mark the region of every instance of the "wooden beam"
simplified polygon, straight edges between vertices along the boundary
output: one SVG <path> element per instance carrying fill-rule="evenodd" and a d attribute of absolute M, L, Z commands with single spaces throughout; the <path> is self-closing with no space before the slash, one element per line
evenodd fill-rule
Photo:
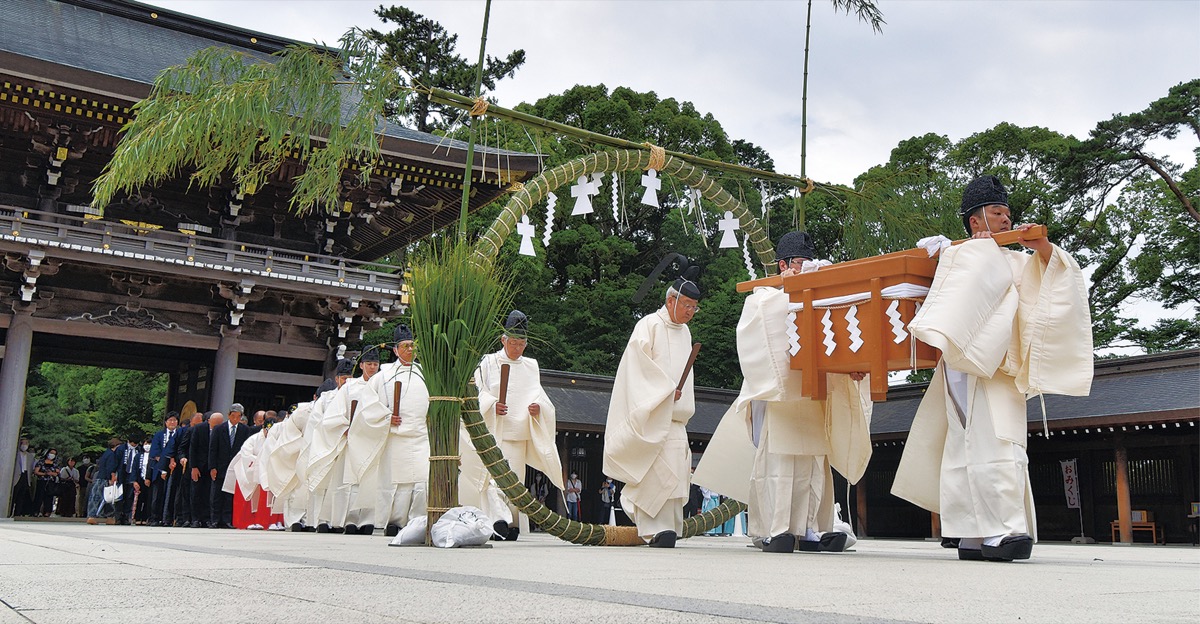
<path fill-rule="evenodd" d="M 78 321 L 68 321 L 34 317 L 33 322 L 34 332 L 89 338 L 96 338 L 142 344 L 163 344 L 168 341 L 171 346 L 180 347 L 215 350 L 219 341 L 218 337 L 172 331 L 153 331 L 141 329 L 121 327 Z"/>
<path fill-rule="evenodd" d="M 1116 475 L 1116 487 L 1119 535 L 1120 544 L 1132 544 L 1132 515 L 1129 483 L 1127 450 L 1122 439 L 1118 439 L 1115 451 Z"/>
<path fill-rule="evenodd" d="M 319 375 L 308 375 L 296 373 L 289 373 L 254 369 L 238 368 L 235 372 L 236 381 L 244 381 L 315 388 L 322 383 L 323 377 Z"/>

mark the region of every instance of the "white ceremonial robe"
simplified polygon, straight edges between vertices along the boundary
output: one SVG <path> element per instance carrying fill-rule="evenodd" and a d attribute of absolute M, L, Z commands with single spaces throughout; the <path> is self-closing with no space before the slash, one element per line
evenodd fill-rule
<path fill-rule="evenodd" d="M 556 410 L 540 383 L 540 369 L 536 360 L 524 356 L 516 360 L 509 359 L 502 349 L 495 353 L 484 356 L 475 372 L 474 379 L 478 392 L 479 408 L 484 421 L 509 465 L 520 481 L 524 481 L 527 465 L 545 474 L 560 490 L 564 489 L 561 463 L 555 442 L 556 428 Z M 481 508 L 490 519 L 503 518 L 502 510 L 494 509 L 493 501 L 505 500 L 503 493 L 495 492 L 489 497 L 488 489 L 497 487 L 476 453 L 464 427 L 461 441 L 462 470 L 460 474 L 460 502 Z M 509 381 L 506 400 L 508 410 L 505 416 L 496 415 L 496 406 L 499 401 L 500 367 L 505 364 L 509 365 Z M 518 525 L 522 533 L 529 533 L 528 517 L 520 516 Z M 540 408 L 539 416 L 534 417 L 529 414 L 529 406 L 536 403 Z M 519 514 L 514 506 L 507 504 L 509 517 L 518 518 Z"/>
<path fill-rule="evenodd" d="M 1083 275 L 1073 258 L 1055 245 L 1051 259 L 1002 249 L 989 240 L 974 240 L 943 251 L 929 296 L 909 327 L 914 336 L 942 351 L 942 359 L 915 416 L 891 493 L 941 516 L 942 534 L 947 537 L 976 538 L 1023 534 L 1036 538 L 1036 520 L 1028 473 L 1026 398 L 1047 393 L 1085 397 L 1090 391 L 1093 368 L 1091 321 Z M 947 382 L 948 376 L 959 381 L 956 401 Z"/>
<path fill-rule="evenodd" d="M 688 325 L 671 322 L 665 306 L 636 324 L 618 367 L 607 417 L 603 464 L 604 474 L 626 483 L 621 493 L 622 507 L 638 527 L 639 536 L 651 536 L 667 530 L 683 535 L 682 507 L 689 495 L 691 454 L 685 426 L 695 412 L 693 374 L 689 372 L 679 400 L 674 401 L 674 393 L 687 362 L 692 346 Z"/>
<path fill-rule="evenodd" d="M 426 485 L 428 478 L 430 453 L 427 424 L 429 396 L 419 364 L 407 366 L 394 362 L 382 366 L 369 382 L 360 407 L 361 412 L 352 427 L 364 430 L 363 437 L 372 442 L 350 448 L 348 469 L 359 483 L 372 482 L 373 509 L 370 522 L 377 526 L 395 525 L 403 527 L 411 518 L 426 514 Z M 400 383 L 401 390 L 398 413 L 401 419 L 400 425 L 391 426 L 396 382 Z M 366 500 L 368 491 L 365 484 L 360 492 L 360 500 Z"/>
<path fill-rule="evenodd" d="M 749 505 L 748 535 L 769 538 L 786 532 L 803 538 L 808 528 L 818 532 L 833 530 L 834 517 L 831 467 L 855 484 L 863 475 L 871 456 L 869 378 L 857 383 L 844 374 L 828 374 L 826 400 L 811 400 L 801 396 L 801 372 L 791 370 L 788 352 L 788 295 L 775 288 L 760 288 L 746 298 L 737 329 L 739 359 L 744 379 L 740 394 L 723 417 L 691 480 L 696 483 Z"/>
<path fill-rule="evenodd" d="M 304 432 L 314 404 L 311 402 L 299 403 L 286 419 L 272 428 L 271 435 L 274 447 L 264 463 L 267 483 L 274 496 L 273 512 L 283 514 L 287 525 L 302 521 L 308 498 L 308 488 L 300 487 L 301 479 L 297 469 L 297 464 L 305 444 Z"/>
<path fill-rule="evenodd" d="M 297 489 L 306 492 L 306 508 L 304 514 L 306 524 L 315 525 L 320 523 L 322 519 L 321 513 L 325 506 L 327 481 L 318 480 L 318 484 L 310 484 L 309 477 L 314 452 L 320 454 L 316 440 L 326 407 L 330 404 L 337 393 L 335 389 L 324 392 L 313 402 L 304 431 L 304 446 L 296 462 L 296 470 L 299 483 Z M 328 513 L 323 518 L 328 520 Z"/>
<path fill-rule="evenodd" d="M 246 439 L 239 451 L 231 461 L 222 489 L 227 493 L 234 494 L 240 489 L 241 497 L 250 503 L 252 513 L 257 511 L 259 483 L 256 463 L 265 441 L 264 432 L 260 430 Z"/>
<path fill-rule="evenodd" d="M 358 429 L 351 430 L 351 408 L 354 401 L 359 401 L 353 415 L 356 420 L 366 398 L 371 396 L 367 384 L 360 377 L 347 380 L 335 393 L 322 412 L 321 421 L 309 424 L 316 427 L 312 443 L 307 478 L 310 490 L 314 492 L 325 491 L 319 515 L 322 520 L 327 519 L 333 528 L 343 527 L 348 521 L 358 525 L 358 513 L 351 517 L 350 512 L 356 509 L 356 494 L 359 488 L 347 475 L 347 448 L 373 444 L 368 433 Z"/>

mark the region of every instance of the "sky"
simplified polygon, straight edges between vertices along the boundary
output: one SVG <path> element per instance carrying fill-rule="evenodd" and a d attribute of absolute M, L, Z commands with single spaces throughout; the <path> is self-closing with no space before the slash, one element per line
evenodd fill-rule
<path fill-rule="evenodd" d="M 887 23 L 879 35 L 854 17 L 836 13 L 829 0 L 817 0 L 813 6 L 809 91 L 808 175 L 820 181 L 846 184 L 875 164 L 883 163 L 899 141 L 932 132 L 957 140 L 1007 121 L 1022 126 L 1039 126 L 1083 138 L 1102 118 L 1142 110 L 1174 85 L 1200 76 L 1200 3 L 1196 0 L 939 0 L 877 0 Z M 769 151 L 779 171 L 799 174 L 805 3 L 793 1 L 705 0 L 494 0 L 486 47 L 491 55 L 504 56 L 514 49 L 525 49 L 527 61 L 514 78 L 501 81 L 492 95 L 506 108 L 562 92 L 577 84 L 621 86 L 693 102 L 701 113 L 711 112 L 732 137 L 747 140 Z M 381 3 L 355 0 L 154 0 L 149 4 L 298 40 L 332 43 L 350 27 L 384 27 L 372 11 Z M 459 53 L 473 61 L 477 56 L 484 9 L 483 0 L 404 1 L 404 5 L 459 34 Z M 1197 146 L 1191 136 L 1155 148 L 1181 162 Z"/>
<path fill-rule="evenodd" d="M 807 175 L 822 182 L 852 184 L 855 177 L 887 159 L 899 141 L 933 132 L 956 141 L 1006 121 L 1021 126 L 1038 126 L 1082 138 L 1102 119 L 1142 110 L 1176 84 L 1200 77 L 1200 0 L 877 0 L 886 22 L 880 35 L 854 17 L 836 12 L 829 0 L 813 2 L 810 58 Z M 732 139 L 745 139 L 767 150 L 779 171 L 799 175 L 805 2 L 777 0 L 494 0 L 486 48 L 495 57 L 524 48 L 527 59 L 514 78 L 501 81 L 492 96 L 507 108 L 581 85 L 623 86 L 693 103 L 701 113 L 712 113 Z M 350 27 L 387 29 L 372 12 L 381 3 L 355 0 L 150 0 L 148 4 L 298 40 L 333 43 Z M 438 0 L 401 3 L 459 35 L 458 53 L 472 60 L 477 57 L 484 10 L 484 0 Z M 1150 150 L 1180 163 L 1194 162 L 1197 142 L 1193 134 L 1153 144 Z M 1151 302 L 1137 304 L 1144 323 L 1164 315 L 1162 308 Z"/>

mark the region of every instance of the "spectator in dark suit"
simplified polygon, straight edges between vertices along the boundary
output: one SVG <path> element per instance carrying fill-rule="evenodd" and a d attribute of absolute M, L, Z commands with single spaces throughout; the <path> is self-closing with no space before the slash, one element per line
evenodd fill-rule
<path fill-rule="evenodd" d="M 153 472 L 150 522 L 150 526 L 163 526 L 164 516 L 169 518 L 171 504 L 168 495 L 168 480 L 170 465 L 169 457 L 167 457 L 168 445 L 172 444 L 178 428 L 178 412 L 169 412 L 164 420 L 164 428 L 155 433 L 152 439 L 149 465 Z"/>
<path fill-rule="evenodd" d="M 119 464 L 118 470 L 119 479 L 124 491 L 123 497 L 116 505 L 116 524 L 126 525 L 130 524 L 134 512 L 135 498 L 150 497 L 150 490 L 142 486 L 141 480 L 142 468 L 146 455 L 142 447 L 145 432 L 137 431 L 129 434 L 126 438 L 127 442 L 119 446 L 114 450 Z"/>
<path fill-rule="evenodd" d="M 208 462 L 210 476 L 213 480 L 210 487 L 211 513 L 210 525 L 219 528 L 232 528 L 232 516 L 233 494 L 222 491 L 222 486 L 231 460 L 238 452 L 245 441 L 253 432 L 253 428 L 241 422 L 244 407 L 236 403 L 231 406 L 228 421 L 211 429 Z"/>
<path fill-rule="evenodd" d="M 132 520 L 139 525 L 144 525 L 148 522 L 152 505 L 151 500 L 152 494 L 153 472 L 149 466 L 150 451 L 152 444 L 152 437 L 143 435 L 139 448 L 141 452 L 136 471 L 137 487 Z"/>
<path fill-rule="evenodd" d="M 205 418 L 202 414 L 202 424 L 193 427 L 187 451 L 187 485 L 191 490 L 191 528 L 199 528 L 208 526 L 211 520 L 210 509 L 210 490 L 212 481 L 209 469 L 208 458 L 212 428 L 222 423 L 225 419 L 221 413 L 212 413 Z"/>
<path fill-rule="evenodd" d="M 186 527 L 191 525 L 191 502 L 190 471 L 187 465 L 190 440 L 194 427 L 203 423 L 203 413 L 195 412 L 187 423 L 182 423 L 173 443 L 167 452 L 170 462 L 171 470 L 168 480 L 174 492 L 172 499 L 172 508 L 174 512 L 173 525 L 179 527 Z"/>

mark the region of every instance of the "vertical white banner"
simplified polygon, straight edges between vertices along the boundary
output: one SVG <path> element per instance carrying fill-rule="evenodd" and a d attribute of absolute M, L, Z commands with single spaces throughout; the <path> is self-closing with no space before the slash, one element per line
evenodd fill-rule
<path fill-rule="evenodd" d="M 1077 459 L 1060 460 L 1063 477 L 1065 494 L 1068 508 L 1081 509 L 1079 494 L 1079 488 L 1077 468 Z"/>

